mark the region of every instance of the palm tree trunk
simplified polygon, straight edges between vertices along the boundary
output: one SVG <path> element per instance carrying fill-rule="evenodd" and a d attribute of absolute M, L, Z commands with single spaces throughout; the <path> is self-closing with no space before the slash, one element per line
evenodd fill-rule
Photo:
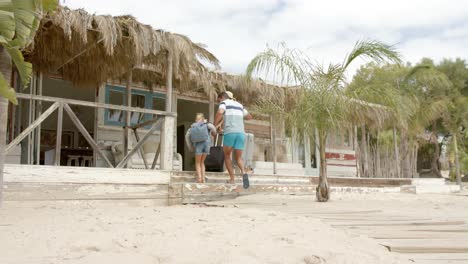
<path fill-rule="evenodd" d="M 4 164 L 6 155 L 5 151 L 6 147 L 6 135 L 8 115 L 8 100 L 0 95 L 0 207 L 2 206 L 3 198 L 3 184 Z M 8 83 L 10 82 L 11 74 L 11 60 L 7 52 L 0 45 L 0 71 Z"/>
<path fill-rule="evenodd" d="M 435 151 L 434 151 L 431 163 L 431 169 L 433 173 L 434 174 L 438 177 L 442 177 L 441 172 L 440 172 L 438 163 L 439 163 L 440 152 L 440 148 L 437 137 L 436 128 L 436 122 L 432 123 L 432 135 L 433 135 L 435 139 L 433 143 L 435 148 Z"/>
<path fill-rule="evenodd" d="M 363 170 L 361 177 L 368 177 L 369 174 L 368 169 L 369 171 L 368 156 L 368 150 L 367 145 L 366 132 L 365 125 L 362 125 L 361 128 L 361 143 L 362 149 L 361 147 Z"/>
<path fill-rule="evenodd" d="M 319 183 L 317 187 L 316 188 L 316 195 L 317 201 L 321 202 L 325 202 L 329 200 L 329 187 L 327 179 L 327 164 L 325 152 L 326 146 L 326 132 L 324 131 L 319 130 L 319 148 L 320 162 L 319 179 Z"/>
<path fill-rule="evenodd" d="M 395 160 L 396 170 L 396 174 L 399 179 L 401 177 L 400 170 L 400 165 L 399 152 L 397 142 L 397 132 L 395 127 L 393 127 L 393 132 L 394 150 Z"/>
<path fill-rule="evenodd" d="M 460 189 L 462 188 L 461 181 L 460 165 L 459 160 L 459 154 L 458 152 L 457 137 L 455 132 L 453 137 L 454 141 L 454 147 L 455 157 L 456 175 L 456 179 L 457 185 L 461 186 L 460 187 Z"/>
<path fill-rule="evenodd" d="M 414 146 L 413 151 L 413 159 L 414 159 L 412 175 L 413 175 L 413 178 L 418 178 L 419 176 L 417 171 L 418 159 L 418 145 L 417 142 Z"/>

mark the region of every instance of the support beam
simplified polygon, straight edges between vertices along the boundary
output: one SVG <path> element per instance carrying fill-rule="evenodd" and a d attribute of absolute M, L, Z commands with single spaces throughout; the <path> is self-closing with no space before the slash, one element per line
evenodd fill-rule
<path fill-rule="evenodd" d="M 3 179 L 4 165 L 7 152 L 6 151 L 6 134 L 8 114 L 8 100 L 0 95 L 0 209 L 2 205 L 3 195 Z"/>
<path fill-rule="evenodd" d="M 41 136 L 41 126 L 40 124 L 36 130 L 36 164 L 40 166 L 40 156 L 41 144 L 40 140 Z M 43 91 L 43 74 L 41 71 L 38 75 L 37 82 L 37 95 L 42 95 Z M 42 113 L 42 103 L 41 101 L 37 101 L 36 105 L 37 115 L 39 117 Z"/>
<path fill-rule="evenodd" d="M 161 135 L 161 159 L 160 164 L 161 170 L 172 170 L 173 164 L 173 142 L 174 126 L 175 118 L 171 116 L 165 116 L 163 125 L 163 129 Z"/>
<path fill-rule="evenodd" d="M 68 104 L 64 104 L 64 108 L 67 113 L 72 121 L 85 138 L 94 150 L 98 152 L 102 159 L 104 159 L 110 168 L 114 167 L 93 139 L 88 132 L 84 126 L 79 120 L 78 118 Z"/>
<path fill-rule="evenodd" d="M 127 155 L 128 153 L 130 137 L 130 132 L 129 130 L 131 117 L 131 113 L 130 111 L 126 111 L 125 119 L 124 136 L 123 134 L 124 142 L 124 155 Z M 132 71 L 131 69 L 127 75 L 126 96 L 126 103 L 127 107 L 131 107 L 131 97 L 132 75 Z"/>
<path fill-rule="evenodd" d="M 177 132 L 176 134 L 177 128 L 177 119 L 175 119 L 174 124 L 174 129 L 173 138 L 174 136 L 173 143 L 173 152 L 176 153 L 177 153 Z M 177 112 L 178 106 L 178 97 L 177 93 L 173 93 L 173 95 L 172 110 L 171 112 Z"/>
<path fill-rule="evenodd" d="M 209 116 L 208 118 L 210 123 L 214 123 L 215 111 L 215 98 L 214 94 L 210 94 L 209 101 Z"/>
<path fill-rule="evenodd" d="M 463 185 L 462 185 L 460 168 L 459 157 L 458 146 L 457 139 L 457 135 L 458 134 L 454 133 L 453 138 L 454 147 L 455 157 L 456 175 L 456 181 L 457 185 L 459 185 L 461 192 L 463 189 Z"/>
<path fill-rule="evenodd" d="M 131 107 L 116 105 L 100 103 L 78 100 L 61 98 L 57 97 L 43 96 L 32 95 L 21 93 L 17 93 L 17 98 L 20 99 L 27 99 L 27 100 L 31 99 L 54 103 L 58 102 L 62 102 L 71 105 L 76 105 L 88 107 L 102 108 L 114 110 L 128 111 L 156 115 L 163 115 L 176 116 L 176 113 L 147 109 L 135 107 Z"/>
<path fill-rule="evenodd" d="M 361 159 L 360 154 L 359 146 L 358 141 L 358 130 L 357 126 L 353 125 L 353 151 L 354 149 L 356 164 L 355 162 L 356 168 L 356 177 L 360 178 L 361 176 L 360 170 L 361 170 L 360 166 L 359 164 Z"/>
<path fill-rule="evenodd" d="M 32 148 L 33 136 L 30 134 L 28 134 L 27 147 L 27 163 L 29 166 L 32 162 L 31 157 L 32 159 Z M 29 99 L 28 108 L 28 127 L 32 126 L 31 125 L 32 120 L 34 120 L 34 115 L 33 117 L 34 110 L 33 103 L 34 105 L 34 101 L 31 97 L 31 99 Z M 29 87 L 29 93 L 31 96 L 36 94 L 35 93 L 36 74 L 33 71 L 30 82 Z"/>
<path fill-rule="evenodd" d="M 3 197 L 3 187 L 4 189 L 3 183 L 4 165 L 7 152 L 5 146 L 6 148 L 6 138 L 8 118 L 8 100 L 0 95 L 0 208 L 2 207 Z M 11 77 L 12 69 L 12 62 L 10 57 L 6 50 L 0 44 L 0 73 L 4 76 L 5 80 L 9 81 Z"/>
<path fill-rule="evenodd" d="M 61 145 L 62 137 L 63 117 L 63 103 L 60 103 L 58 110 L 57 123 L 56 145 L 55 152 L 55 166 L 60 166 L 61 156 Z"/>
<path fill-rule="evenodd" d="M 397 131 L 395 127 L 393 127 L 393 137 L 395 160 L 396 169 L 397 173 L 397 177 L 400 178 L 401 176 L 400 168 L 400 164 L 399 151 L 397 141 Z"/>
<path fill-rule="evenodd" d="M 100 112 L 98 108 L 94 108 L 94 116 L 93 131 L 94 141 L 97 142 L 98 142 L 98 130 L 99 124 L 98 126 L 99 118 L 99 112 Z M 95 102 L 97 103 L 99 102 L 99 98 L 100 86 L 99 84 L 96 89 L 95 96 Z M 97 151 L 93 149 L 93 163 L 96 168 L 97 160 L 97 155 L 98 155 Z"/>
<path fill-rule="evenodd" d="M 160 121 L 161 123 L 163 119 L 160 119 L 154 123 L 150 129 L 136 145 L 131 149 L 129 153 L 125 155 L 121 162 L 115 167 L 118 168 L 123 168 L 134 154 L 136 154 L 134 153 L 140 149 L 140 148 L 160 126 Z"/>
<path fill-rule="evenodd" d="M 173 71 L 173 62 L 172 55 L 169 51 L 167 54 L 167 64 L 166 83 L 166 106 L 165 108 L 166 112 L 173 112 L 172 109 L 172 98 L 173 89 L 172 85 Z"/>
<path fill-rule="evenodd" d="M 270 131 L 271 135 L 270 136 L 270 140 L 272 147 L 273 168 L 273 174 L 276 175 L 277 173 L 276 163 L 277 163 L 276 143 L 276 130 L 274 124 L 274 120 L 273 116 L 270 116 Z"/>
<path fill-rule="evenodd" d="M 292 130 L 291 145 L 292 151 L 291 149 L 292 159 L 292 163 L 297 163 L 299 162 L 298 151 L 298 141 L 297 128 L 293 127 Z"/>
<path fill-rule="evenodd" d="M 155 169 L 157 162 L 158 159 L 160 154 L 161 148 L 161 141 L 158 145 L 158 147 L 154 158 L 153 161 L 151 168 L 153 170 Z"/>
<path fill-rule="evenodd" d="M 40 124 L 53 112 L 59 107 L 59 102 L 57 102 L 53 104 L 42 114 L 29 126 L 12 141 L 6 148 L 5 152 L 8 153 L 12 148 L 18 144 L 27 136 Z"/>
<path fill-rule="evenodd" d="M 147 161 L 144 155 L 144 152 L 140 145 L 139 150 L 139 151 L 144 163 L 145 169 L 149 169 Z M 135 136 L 136 142 L 137 144 L 141 141 L 140 140 L 137 129 L 133 129 L 134 134 Z"/>

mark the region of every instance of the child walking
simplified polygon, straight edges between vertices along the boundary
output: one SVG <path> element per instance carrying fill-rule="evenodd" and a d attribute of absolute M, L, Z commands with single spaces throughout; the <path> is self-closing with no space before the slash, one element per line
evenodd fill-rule
<path fill-rule="evenodd" d="M 205 164 L 204 164 L 206 157 L 210 152 L 211 142 L 211 136 L 216 136 L 216 129 L 214 125 L 207 122 L 203 114 L 201 113 L 196 113 L 195 121 L 188 130 L 185 137 L 186 143 L 191 150 L 191 151 L 195 151 L 195 163 L 197 178 L 197 183 L 205 183 Z"/>

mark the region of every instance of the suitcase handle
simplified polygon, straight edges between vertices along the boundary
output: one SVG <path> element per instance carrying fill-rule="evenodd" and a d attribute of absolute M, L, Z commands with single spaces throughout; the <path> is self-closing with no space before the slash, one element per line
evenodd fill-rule
<path fill-rule="evenodd" d="M 218 140 L 220 133 L 218 133 L 217 132 L 216 137 L 214 145 L 215 147 L 218 146 Z M 224 138 L 223 134 L 221 134 L 222 138 L 220 147 L 221 146 L 223 146 Z"/>

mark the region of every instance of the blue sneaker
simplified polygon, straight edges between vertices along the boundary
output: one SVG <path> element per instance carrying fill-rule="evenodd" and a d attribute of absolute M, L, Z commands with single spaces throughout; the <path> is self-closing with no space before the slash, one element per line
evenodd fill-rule
<path fill-rule="evenodd" d="M 250 185 L 249 182 L 248 174 L 243 174 L 243 187 L 244 189 L 248 189 Z"/>

